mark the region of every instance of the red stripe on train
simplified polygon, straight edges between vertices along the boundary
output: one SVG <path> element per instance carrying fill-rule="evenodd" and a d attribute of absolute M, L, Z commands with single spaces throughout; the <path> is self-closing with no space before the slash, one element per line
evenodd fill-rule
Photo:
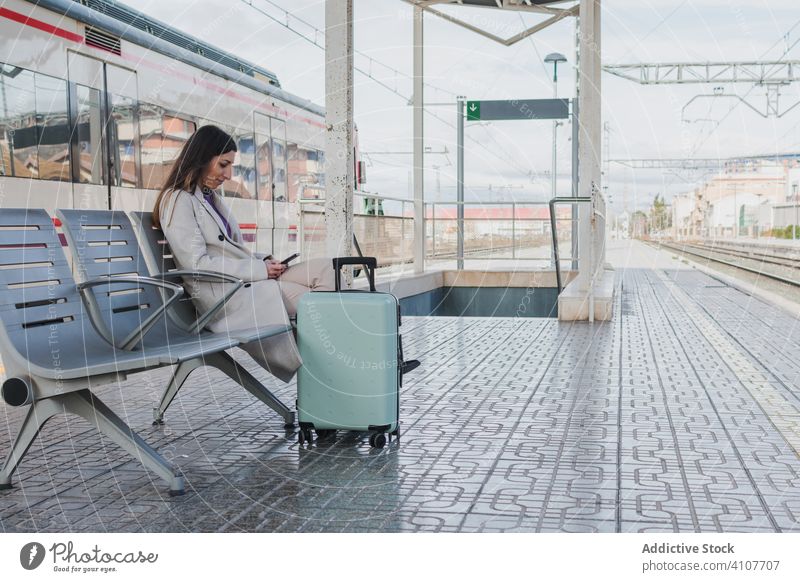
<path fill-rule="evenodd" d="M 84 44 L 84 37 L 70 31 L 54 26 L 42 21 L 32 18 L 20 13 L 4 8 L 0 7 L 0 16 L 40 30 L 59 37 L 78 43 Z"/>

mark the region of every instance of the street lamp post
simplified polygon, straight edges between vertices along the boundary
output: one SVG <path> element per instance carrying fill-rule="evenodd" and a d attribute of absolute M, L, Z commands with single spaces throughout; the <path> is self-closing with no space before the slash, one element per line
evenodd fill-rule
<path fill-rule="evenodd" d="M 558 120 L 553 119 L 552 132 L 552 156 L 551 179 L 551 197 L 556 199 L 557 193 L 556 176 L 557 154 L 557 132 Z M 547 55 L 544 60 L 547 63 L 553 63 L 553 98 L 557 99 L 557 68 L 559 63 L 568 61 L 563 54 L 554 52 Z M 555 260 L 555 251 L 553 248 L 551 259 L 552 264 Z M 554 238 L 557 242 L 557 233 L 553 233 Z"/>
<path fill-rule="evenodd" d="M 556 162 L 557 158 L 556 145 L 558 120 L 553 120 L 553 127 L 552 150 L 552 170 L 551 174 L 552 188 L 552 196 L 554 199 L 557 195 L 556 190 Z M 567 61 L 566 57 L 559 53 L 550 53 L 545 57 L 544 61 L 553 64 L 553 98 L 557 99 L 557 68 L 559 63 L 562 63 Z"/>

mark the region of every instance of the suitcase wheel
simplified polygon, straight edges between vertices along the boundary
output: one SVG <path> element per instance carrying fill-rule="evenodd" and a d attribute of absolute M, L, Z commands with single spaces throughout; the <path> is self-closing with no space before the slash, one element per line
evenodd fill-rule
<path fill-rule="evenodd" d="M 299 432 L 298 440 L 300 445 L 302 445 L 307 441 L 310 445 L 313 441 L 312 432 L 310 428 L 301 428 Z"/>
<path fill-rule="evenodd" d="M 384 447 L 387 441 L 385 433 L 374 433 L 370 435 L 369 440 L 371 447 L 380 449 Z"/>

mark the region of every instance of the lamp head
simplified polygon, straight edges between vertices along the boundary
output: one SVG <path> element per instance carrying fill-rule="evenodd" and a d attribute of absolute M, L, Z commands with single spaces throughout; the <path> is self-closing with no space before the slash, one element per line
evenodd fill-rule
<path fill-rule="evenodd" d="M 554 52 L 549 54 L 545 57 L 544 61 L 548 63 L 557 63 L 566 62 L 567 58 L 563 54 Z"/>

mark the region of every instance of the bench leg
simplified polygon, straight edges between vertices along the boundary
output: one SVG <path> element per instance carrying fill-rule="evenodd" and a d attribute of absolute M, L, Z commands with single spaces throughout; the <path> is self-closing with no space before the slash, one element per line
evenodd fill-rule
<path fill-rule="evenodd" d="M 184 494 L 184 482 L 176 468 L 162 457 L 97 397 L 86 389 L 57 397 L 63 401 L 63 407 L 64 411 L 81 417 L 97 428 L 98 431 L 140 461 L 145 468 L 151 470 L 169 483 L 171 497 Z"/>
<path fill-rule="evenodd" d="M 36 401 L 30 405 L 27 415 L 22 424 L 9 454 L 0 472 L 0 489 L 7 489 L 11 487 L 11 477 L 46 421 L 56 414 L 64 412 L 64 407 L 60 404 L 61 396 Z"/>
<path fill-rule="evenodd" d="M 243 387 L 253 395 L 275 411 L 283 418 L 286 428 L 293 428 L 295 417 L 294 413 L 233 358 L 225 352 L 219 352 L 205 357 L 205 364 L 217 368 Z"/>
<path fill-rule="evenodd" d="M 183 361 L 177 366 L 169 383 L 163 394 L 157 407 L 153 409 L 154 420 L 153 425 L 163 424 L 164 413 L 171 403 L 179 390 L 183 385 L 188 377 L 195 369 L 204 365 L 203 359 L 198 358 Z"/>

